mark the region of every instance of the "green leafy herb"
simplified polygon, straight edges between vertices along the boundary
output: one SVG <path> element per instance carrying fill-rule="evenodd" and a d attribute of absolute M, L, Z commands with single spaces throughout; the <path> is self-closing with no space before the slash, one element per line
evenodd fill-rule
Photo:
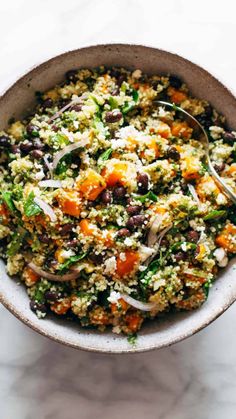
<path fill-rule="evenodd" d="M 69 153 L 66 155 L 59 161 L 55 170 L 56 175 L 63 175 L 68 169 L 72 163 L 72 155 L 73 154 Z"/>
<path fill-rule="evenodd" d="M 134 199 L 139 201 L 143 203 L 147 201 L 148 200 L 155 202 L 159 201 L 158 200 L 157 194 L 156 196 L 152 191 L 150 191 L 146 194 L 141 196 L 137 195 L 133 195 L 133 197 Z"/>
<path fill-rule="evenodd" d="M 117 109 L 118 107 L 118 102 L 112 95 L 111 97 L 110 95 L 109 102 L 111 109 Z"/>
<path fill-rule="evenodd" d="M 7 192 L 2 192 L 2 198 L 5 203 L 11 212 L 13 212 L 17 209 L 16 208 L 14 204 L 12 199 L 12 195 L 13 195 L 11 191 L 5 191 Z"/>
<path fill-rule="evenodd" d="M 73 264 L 86 257 L 87 253 L 86 252 L 81 254 L 72 256 L 65 262 L 59 266 L 58 270 L 61 272 L 66 270 Z"/>
<path fill-rule="evenodd" d="M 17 231 L 13 234 L 12 239 L 8 248 L 7 253 L 8 256 L 14 256 L 18 251 L 23 243 L 23 241 L 27 233 L 27 231 L 23 228 L 22 227 L 18 227 Z"/>
<path fill-rule="evenodd" d="M 204 217 L 203 218 L 204 221 L 211 221 L 224 217 L 227 213 L 227 211 L 225 210 L 214 210 L 212 211 Z"/>
<path fill-rule="evenodd" d="M 136 103 L 137 102 L 139 98 L 139 94 L 137 90 L 133 89 L 132 94 L 133 99 Z"/>
<path fill-rule="evenodd" d="M 30 193 L 27 198 L 25 202 L 24 203 L 24 214 L 28 217 L 34 216 L 37 215 L 42 212 L 41 208 L 34 202 L 34 197 L 35 197 L 33 192 L 30 192 Z"/>
<path fill-rule="evenodd" d="M 137 339 L 138 337 L 136 333 L 132 333 L 134 334 L 129 334 L 127 338 L 128 343 L 132 346 L 135 347 L 137 343 Z"/>
<path fill-rule="evenodd" d="M 110 157 L 113 151 L 112 148 L 110 148 L 108 149 L 101 154 L 98 159 L 98 166 L 102 166 L 104 162 L 108 160 Z"/>

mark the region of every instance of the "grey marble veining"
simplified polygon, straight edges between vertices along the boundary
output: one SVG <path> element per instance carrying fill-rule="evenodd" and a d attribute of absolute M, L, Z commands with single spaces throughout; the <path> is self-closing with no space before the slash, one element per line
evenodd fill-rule
<path fill-rule="evenodd" d="M 41 337 L 23 325 L 0 306 L 0 419 L 111 419 L 129 418 L 140 419 L 236 419 L 236 304 L 222 316 L 205 330 L 193 337 L 170 348 L 143 354 L 131 355 L 102 355 L 83 352 L 67 348 Z M 130 42 L 147 44 L 174 51 L 199 63 L 213 73 L 236 91 L 236 61 L 233 55 L 236 24 L 236 6 L 233 0 L 224 3 L 220 0 L 191 2 L 187 0 L 104 0 L 9 0 L 0 2 L 1 23 L 0 28 L 0 91 L 4 89 L 29 67 L 63 51 L 86 45 L 107 42 Z"/>

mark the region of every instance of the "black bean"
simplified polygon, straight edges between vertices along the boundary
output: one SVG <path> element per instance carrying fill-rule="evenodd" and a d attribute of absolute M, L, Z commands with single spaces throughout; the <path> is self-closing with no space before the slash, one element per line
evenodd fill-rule
<path fill-rule="evenodd" d="M 101 195 L 101 199 L 104 204 L 108 204 L 111 203 L 112 199 L 112 195 L 110 191 L 106 190 L 104 190 Z"/>
<path fill-rule="evenodd" d="M 38 137 L 40 128 L 37 126 L 33 124 L 29 124 L 26 128 L 27 134 L 34 137 Z"/>
<path fill-rule="evenodd" d="M 50 242 L 50 238 L 45 234 L 40 234 L 38 237 L 38 238 L 40 242 L 48 244 Z"/>
<path fill-rule="evenodd" d="M 130 231 L 126 228 L 124 228 L 120 229 L 117 233 L 117 236 L 120 237 L 127 237 L 131 235 Z"/>
<path fill-rule="evenodd" d="M 25 142 L 20 143 L 20 150 L 25 153 L 29 153 L 34 147 L 33 148 L 33 143 L 28 141 L 23 141 Z"/>
<path fill-rule="evenodd" d="M 104 258 L 103 259 L 103 255 L 94 253 L 90 253 L 89 255 L 89 259 L 94 263 L 96 264 L 100 264 L 102 263 Z"/>
<path fill-rule="evenodd" d="M 177 252 L 174 256 L 177 263 L 178 262 L 186 259 L 187 256 L 186 253 L 179 251 L 181 252 Z"/>
<path fill-rule="evenodd" d="M 117 85 L 120 87 L 124 81 L 126 81 L 127 78 L 126 75 L 123 74 L 119 76 L 117 80 Z"/>
<path fill-rule="evenodd" d="M 78 70 L 73 69 L 68 71 L 67 71 L 65 75 L 67 80 L 69 81 L 76 82 L 78 78 Z"/>
<path fill-rule="evenodd" d="M 17 154 L 20 153 L 20 149 L 19 145 L 15 144 L 14 144 L 12 145 L 11 146 L 11 151 L 13 154 Z"/>
<path fill-rule="evenodd" d="M 113 193 L 115 199 L 118 200 L 123 199 L 125 197 L 126 193 L 126 189 L 122 186 L 118 186 L 114 188 Z"/>
<path fill-rule="evenodd" d="M 33 148 L 39 150 L 43 150 L 45 148 L 45 144 L 42 143 L 39 138 L 34 138 L 32 142 L 33 146 Z"/>
<path fill-rule="evenodd" d="M 131 205 L 127 207 L 126 210 L 127 211 L 129 215 L 135 215 L 139 214 L 141 210 L 141 206 L 137 205 Z"/>
<path fill-rule="evenodd" d="M 196 116 L 196 118 L 201 125 L 203 125 L 203 127 L 207 129 L 212 125 L 213 125 L 213 123 L 210 116 L 209 116 L 204 112 L 201 114 Z"/>
<path fill-rule="evenodd" d="M 78 243 L 78 240 L 75 238 L 73 238 L 73 239 L 69 241 L 66 243 L 66 247 L 71 248 L 77 247 Z"/>
<path fill-rule="evenodd" d="M 215 164 L 214 165 L 214 169 L 215 169 L 217 173 L 219 173 L 225 169 L 225 163 L 221 162 L 223 163 Z"/>
<path fill-rule="evenodd" d="M 174 75 L 170 75 L 169 77 L 169 81 L 171 86 L 178 89 L 182 86 L 182 82 L 178 76 Z"/>
<path fill-rule="evenodd" d="M 168 148 L 167 153 L 167 157 L 170 159 L 175 160 L 173 161 L 178 161 L 180 158 L 180 154 L 175 147 L 172 146 Z"/>
<path fill-rule="evenodd" d="M 68 224 L 64 224 L 63 227 L 62 225 L 59 231 L 60 235 L 64 236 L 65 235 L 66 235 L 72 231 L 74 226 L 74 224 L 70 223 L 66 223 Z"/>
<path fill-rule="evenodd" d="M 205 108 L 204 112 L 207 117 L 211 117 L 213 113 L 213 109 L 211 105 L 207 105 Z"/>
<path fill-rule="evenodd" d="M 183 192 L 187 192 L 189 189 L 188 190 L 188 185 L 186 181 L 183 179 L 181 179 L 180 182 L 180 186 Z"/>
<path fill-rule="evenodd" d="M 187 232 L 187 241 L 195 243 L 197 243 L 199 239 L 199 234 L 198 232 L 194 230 L 191 230 Z"/>
<path fill-rule="evenodd" d="M 225 132 L 223 135 L 223 137 L 224 141 L 225 141 L 230 144 L 233 144 L 236 140 L 235 135 L 233 133 L 229 132 Z"/>
<path fill-rule="evenodd" d="M 49 291 L 46 291 L 44 295 L 47 301 L 50 302 L 55 302 L 60 298 L 62 297 L 61 293 L 57 291 L 53 291 L 47 290 Z"/>
<path fill-rule="evenodd" d="M 105 117 L 105 121 L 108 123 L 114 123 L 120 121 L 122 118 L 122 113 L 119 111 L 108 111 L 107 113 L 106 111 Z"/>
<path fill-rule="evenodd" d="M 43 109 L 51 108 L 54 104 L 53 100 L 50 98 L 48 98 L 43 101 L 41 107 L 42 105 Z"/>
<path fill-rule="evenodd" d="M 118 79 L 120 77 L 121 73 L 120 69 L 116 68 L 112 68 L 111 70 L 110 68 L 110 76 L 113 77 L 117 78 Z"/>
<path fill-rule="evenodd" d="M 131 230 L 133 230 L 137 227 L 141 226 L 144 222 L 145 220 L 145 216 L 143 215 L 135 215 L 131 217 L 130 217 L 127 222 L 126 226 Z"/>
<path fill-rule="evenodd" d="M 58 132 L 60 128 L 55 125 L 52 125 L 51 127 L 54 132 Z"/>
<path fill-rule="evenodd" d="M 47 308 L 45 304 L 37 302 L 33 300 L 31 300 L 30 303 L 30 308 L 33 312 L 37 312 L 38 311 L 42 313 L 46 313 L 47 312 Z"/>
<path fill-rule="evenodd" d="M 5 135 L 1 135 L 3 136 L 0 136 L 0 147 L 5 148 L 10 148 L 11 146 L 11 142 L 9 137 Z"/>
<path fill-rule="evenodd" d="M 160 242 L 161 246 L 168 248 L 167 247 L 169 246 L 169 242 L 167 238 L 165 237 L 164 236 L 161 240 L 161 244 Z"/>
<path fill-rule="evenodd" d="M 43 151 L 39 150 L 32 150 L 30 153 L 31 157 L 32 157 L 37 160 L 40 160 L 43 156 Z"/>
<path fill-rule="evenodd" d="M 72 106 L 71 109 L 72 110 L 73 110 L 77 112 L 81 111 L 82 110 L 82 106 L 84 105 L 81 104 L 76 104 Z"/>
<path fill-rule="evenodd" d="M 138 185 L 138 189 L 139 193 L 144 194 L 148 192 L 149 180 L 148 175 L 145 173 L 139 173 L 137 176 Z"/>

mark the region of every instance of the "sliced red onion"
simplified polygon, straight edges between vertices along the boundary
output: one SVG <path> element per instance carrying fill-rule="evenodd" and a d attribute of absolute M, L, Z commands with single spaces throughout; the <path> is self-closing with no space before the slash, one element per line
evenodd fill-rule
<path fill-rule="evenodd" d="M 78 143 L 74 143 L 67 146 L 66 147 L 55 154 L 54 159 L 52 165 L 53 170 L 55 170 L 60 160 L 66 155 L 76 149 L 81 147 L 81 143 L 77 142 Z"/>
<path fill-rule="evenodd" d="M 192 196 L 197 203 L 198 204 L 200 204 L 200 201 L 196 191 L 193 185 L 191 184 L 187 184 L 189 190 Z"/>
<path fill-rule="evenodd" d="M 43 270 L 32 262 L 31 261 L 28 265 L 35 273 L 44 278 L 54 281 L 59 282 L 63 282 L 72 280 L 77 279 L 80 275 L 80 273 L 76 271 L 74 271 L 70 273 L 62 275 L 54 274 L 47 272 Z"/>
<path fill-rule="evenodd" d="M 154 236 L 156 237 L 156 242 L 155 240 L 154 246 L 155 252 L 145 261 L 144 265 L 148 265 L 155 257 L 159 250 L 161 243 L 162 240 L 165 234 L 172 228 L 173 224 L 171 222 L 166 228 L 162 230 L 158 236 Z"/>
<path fill-rule="evenodd" d="M 150 247 L 152 246 L 156 243 L 157 239 L 157 234 L 156 236 L 157 231 L 159 228 L 161 224 L 162 218 L 160 215 L 157 215 L 154 219 L 150 227 L 149 233 L 147 239 L 147 243 L 149 248 Z"/>
<path fill-rule="evenodd" d="M 34 201 L 42 210 L 45 214 L 46 215 L 50 218 L 52 222 L 54 222 L 58 219 L 57 218 L 53 210 L 50 205 L 49 205 L 44 201 L 40 198 L 36 197 L 35 196 Z"/>
<path fill-rule="evenodd" d="M 76 104 L 81 103 L 82 103 L 82 100 L 87 98 L 88 94 L 86 92 L 79 97 L 76 98 L 72 100 L 66 105 L 63 107 L 51 117 L 48 121 L 48 123 L 49 123 L 60 116 L 65 110 Z"/>
<path fill-rule="evenodd" d="M 38 183 L 39 186 L 41 187 L 60 188 L 62 187 L 62 184 L 60 180 L 56 180 L 50 179 L 48 180 L 43 180 Z"/>
<path fill-rule="evenodd" d="M 128 304 L 142 311 L 151 311 L 156 307 L 156 303 L 152 302 L 153 303 L 144 303 L 135 299 L 130 296 L 126 294 L 120 294 L 120 297 Z"/>
<path fill-rule="evenodd" d="M 52 176 L 52 163 L 49 162 L 46 156 L 44 156 L 43 159 L 47 168 L 48 168 L 51 178 Z"/>

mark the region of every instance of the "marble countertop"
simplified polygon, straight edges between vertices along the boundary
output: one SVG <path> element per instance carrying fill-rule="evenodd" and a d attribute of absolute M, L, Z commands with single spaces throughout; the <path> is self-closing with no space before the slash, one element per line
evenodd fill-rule
<path fill-rule="evenodd" d="M 236 415 L 236 304 L 208 328 L 189 339 L 166 349 L 138 355 L 100 355 L 73 350 L 50 341 L 31 331 L 0 306 L 0 419 L 88 419 L 92 418 L 115 419 L 132 417 L 136 419 L 193 419 L 235 419 Z M 236 24 L 236 5 L 234 0 L 227 0 L 224 4 L 219 0 L 191 2 L 187 0 L 171 0 L 167 2 L 155 0 L 70 0 L 64 2 L 59 0 L 10 0 L 0 3 L 1 24 L 0 29 L 0 92 L 28 68 L 60 52 L 86 45 L 107 42 L 130 42 L 147 44 L 174 51 L 204 66 L 236 91 L 236 63 L 234 51 Z"/>

